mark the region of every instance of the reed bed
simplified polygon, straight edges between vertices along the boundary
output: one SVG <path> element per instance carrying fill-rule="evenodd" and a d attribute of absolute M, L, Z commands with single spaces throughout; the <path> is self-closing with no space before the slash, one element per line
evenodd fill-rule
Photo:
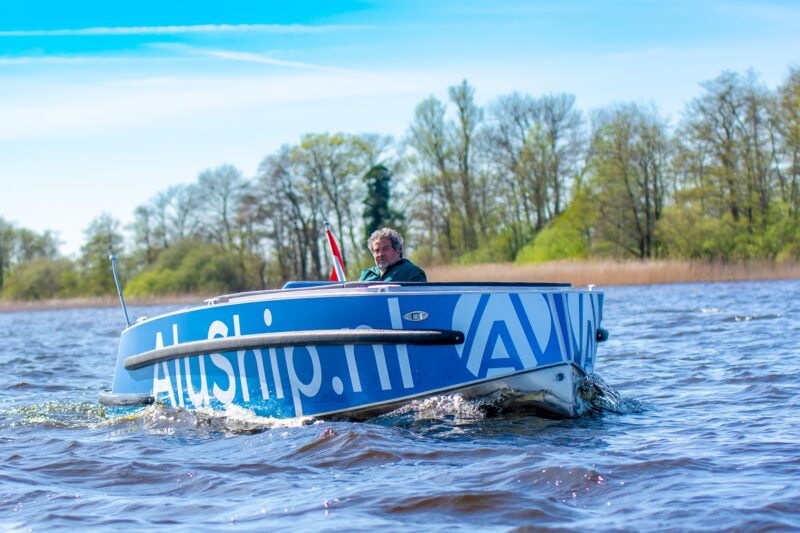
<path fill-rule="evenodd" d="M 780 264 L 768 261 L 733 263 L 717 263 L 678 261 L 632 261 L 591 260 L 587 261 L 559 261 L 536 264 L 493 263 L 464 266 L 434 266 L 425 268 L 429 281 L 504 282 L 568 282 L 577 287 L 593 284 L 600 286 L 638 285 L 695 282 L 712 282 L 789 279 L 800 278 L 800 263 L 790 262 Z M 120 305 L 117 296 L 21 301 L 0 299 L 0 312 L 78 308 L 113 307 Z M 193 295 L 189 294 L 125 299 L 128 306 L 196 304 L 213 295 Z"/>
<path fill-rule="evenodd" d="M 588 261 L 558 261 L 535 264 L 494 263 L 463 266 L 440 266 L 425 268 L 429 281 L 466 281 L 470 282 L 487 281 L 510 282 L 568 282 L 576 286 L 596 285 L 601 286 L 638 285 L 696 282 L 713 282 L 787 279 L 800 278 L 800 263 L 778 263 L 766 261 L 734 263 L 720 263 L 677 261 L 633 261 L 592 260 Z"/>
<path fill-rule="evenodd" d="M 116 307 L 120 305 L 119 298 L 115 296 L 101 296 L 99 297 L 87 297 L 37 300 L 16 300 L 0 299 L 0 312 L 53 310 L 62 309 L 95 308 Z M 195 304 L 202 303 L 203 299 L 214 295 L 165 295 L 142 298 L 125 298 L 127 307 L 140 306 L 186 304 Z"/>

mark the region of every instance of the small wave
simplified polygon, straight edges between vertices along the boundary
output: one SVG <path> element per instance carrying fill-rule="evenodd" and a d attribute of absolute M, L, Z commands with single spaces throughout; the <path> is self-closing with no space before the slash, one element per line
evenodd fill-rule
<path fill-rule="evenodd" d="M 735 315 L 724 318 L 722 322 L 737 322 L 759 320 L 769 320 L 782 318 L 780 314 L 767 314 L 765 315 Z"/>

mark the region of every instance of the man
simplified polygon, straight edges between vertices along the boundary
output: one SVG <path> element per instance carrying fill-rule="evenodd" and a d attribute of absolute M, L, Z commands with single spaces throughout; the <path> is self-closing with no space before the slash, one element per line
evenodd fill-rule
<path fill-rule="evenodd" d="M 392 281 L 427 282 L 426 274 L 422 269 L 403 257 L 403 238 L 395 229 L 383 228 L 372 233 L 368 239 L 368 247 L 374 258 L 376 266 L 363 270 L 359 279 L 361 281 Z"/>

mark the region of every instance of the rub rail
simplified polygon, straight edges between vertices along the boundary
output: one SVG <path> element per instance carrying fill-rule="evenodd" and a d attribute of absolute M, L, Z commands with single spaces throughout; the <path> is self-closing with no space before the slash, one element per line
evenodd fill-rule
<path fill-rule="evenodd" d="M 246 335 L 187 342 L 155 349 L 128 357 L 124 361 L 125 370 L 133 370 L 164 361 L 187 356 L 243 350 L 260 349 L 295 346 L 362 345 L 387 344 L 436 345 L 449 345 L 462 344 L 464 340 L 464 333 L 456 330 L 400 330 L 378 329 L 343 329 L 339 330 L 314 330 L 295 332 L 282 332 Z"/>

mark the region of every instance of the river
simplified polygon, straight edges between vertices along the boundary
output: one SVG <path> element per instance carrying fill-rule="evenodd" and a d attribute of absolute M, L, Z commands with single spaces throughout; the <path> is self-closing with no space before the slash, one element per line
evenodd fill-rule
<path fill-rule="evenodd" d="M 195 413 L 155 406 L 128 416 L 109 416 L 97 402 L 97 393 L 111 385 L 119 332 L 124 322 L 121 310 L 109 308 L 0 313 L 0 530 L 84 529 L 126 531 L 155 530 L 243 531 L 279 528 L 292 531 L 413 530 L 800 531 L 800 280 L 622 287 L 606 287 L 604 324 L 611 338 L 600 347 L 595 368 L 593 410 L 574 420 L 546 420 L 524 412 L 496 413 L 484 403 L 443 395 L 365 422 L 280 421 L 258 418 L 243 410 Z M 154 315 L 171 308 L 130 308 L 131 316 Z"/>

